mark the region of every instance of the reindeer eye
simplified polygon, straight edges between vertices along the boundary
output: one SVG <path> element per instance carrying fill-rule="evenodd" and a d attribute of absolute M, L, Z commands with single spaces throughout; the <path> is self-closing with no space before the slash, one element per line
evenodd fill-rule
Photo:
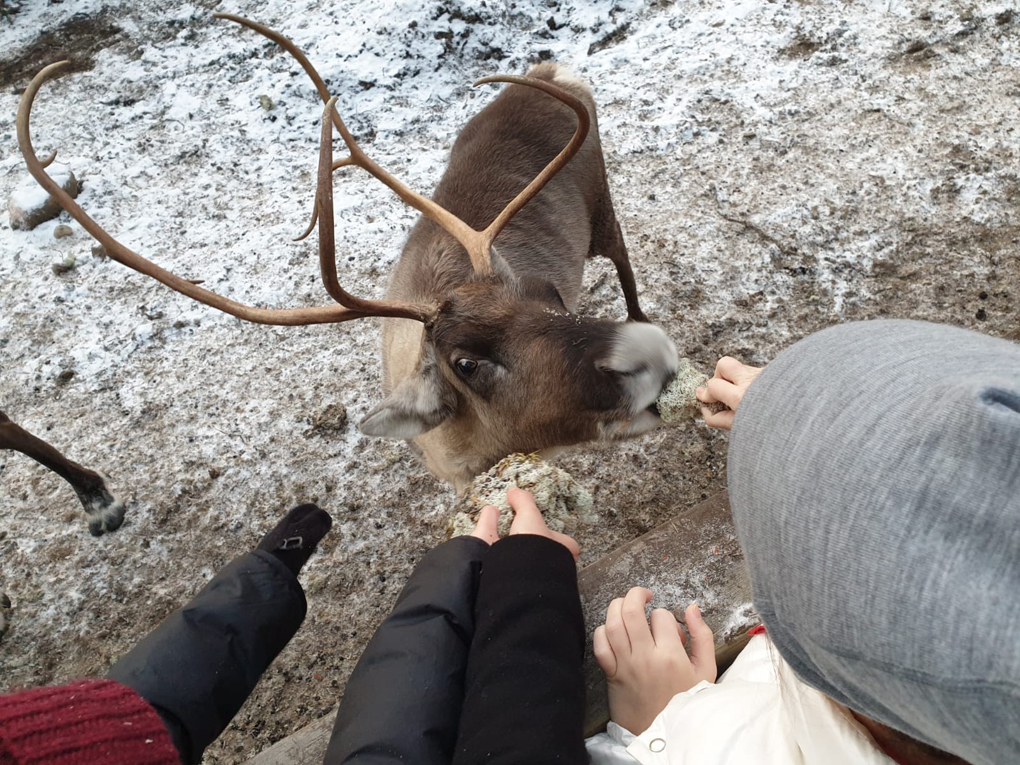
<path fill-rule="evenodd" d="M 470 377 L 476 370 L 479 364 L 475 360 L 468 358 L 461 358 L 456 361 L 456 367 L 458 372 L 465 377 Z"/>

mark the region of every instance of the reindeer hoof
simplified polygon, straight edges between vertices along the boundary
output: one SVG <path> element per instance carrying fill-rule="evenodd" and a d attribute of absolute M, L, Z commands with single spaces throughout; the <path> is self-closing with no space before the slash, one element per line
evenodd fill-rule
<path fill-rule="evenodd" d="M 121 501 L 114 499 L 113 503 L 101 509 L 95 510 L 89 514 L 89 531 L 92 536 L 98 537 L 107 532 L 112 532 L 121 527 L 126 511 L 126 506 Z"/>
<path fill-rule="evenodd" d="M 97 490 L 86 495 L 78 495 L 88 520 L 89 531 L 92 536 L 99 537 L 105 533 L 115 531 L 122 525 L 126 510 L 125 504 L 109 491 L 104 485 Z"/>

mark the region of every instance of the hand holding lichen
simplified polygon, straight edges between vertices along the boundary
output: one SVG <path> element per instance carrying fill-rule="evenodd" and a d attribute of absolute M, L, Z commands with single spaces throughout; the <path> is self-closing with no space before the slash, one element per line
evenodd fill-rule
<path fill-rule="evenodd" d="M 688 358 L 680 358 L 677 373 L 673 379 L 660 395 L 656 402 L 656 407 L 663 422 L 672 425 L 693 419 L 701 413 L 703 404 L 695 394 L 698 389 L 707 385 L 709 377 L 696 368 Z M 712 405 L 721 408 L 725 408 L 721 405 Z"/>
<path fill-rule="evenodd" d="M 500 513 L 498 528 L 500 536 L 507 534 L 513 520 L 513 513 L 506 494 L 514 487 L 530 492 L 548 527 L 552 531 L 572 534 L 580 523 L 591 523 L 597 520 L 590 493 L 565 471 L 541 460 L 537 455 L 514 454 L 505 458 L 474 480 L 467 493 L 458 503 L 458 510 L 451 519 L 447 529 L 451 537 L 471 533 L 483 508 L 490 505 L 496 507 Z"/>
<path fill-rule="evenodd" d="M 732 357 L 724 357 L 717 363 L 714 377 L 710 378 L 696 368 L 687 357 L 680 359 L 677 374 L 664 390 L 656 402 L 660 417 L 666 424 L 676 424 L 702 415 L 707 425 L 721 429 L 730 429 L 737 409 L 746 391 L 763 369 L 743 364 Z"/>
<path fill-rule="evenodd" d="M 532 493 L 549 529 L 571 535 L 579 523 L 597 522 L 591 495 L 566 472 L 543 461 L 537 455 L 514 454 L 505 458 L 474 480 L 465 495 L 461 497 L 447 527 L 450 537 L 475 533 L 483 507 L 494 506 L 499 512 L 498 535 L 508 534 L 514 516 L 506 496 L 509 490 L 516 487 Z M 680 359 L 676 376 L 655 402 L 661 418 L 667 425 L 687 421 L 701 414 L 709 426 L 728 430 L 744 393 L 762 369 L 744 365 L 728 356 L 718 362 L 712 379 L 695 368 L 689 359 Z"/>
<path fill-rule="evenodd" d="M 702 404 L 706 424 L 712 427 L 729 430 L 732 426 L 735 415 L 749 387 L 761 372 L 763 368 L 753 367 L 742 363 L 731 357 L 724 357 L 717 363 L 714 377 L 696 391 L 697 400 Z"/>

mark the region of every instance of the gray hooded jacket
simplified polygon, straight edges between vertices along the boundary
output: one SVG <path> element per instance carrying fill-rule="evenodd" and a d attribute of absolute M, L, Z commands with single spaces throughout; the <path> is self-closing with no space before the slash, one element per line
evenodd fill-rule
<path fill-rule="evenodd" d="M 1020 346 L 969 331 L 919 322 L 877 321 L 838 326 L 811 336 L 779 355 L 750 387 L 735 420 L 729 454 L 729 478 L 733 512 L 750 569 L 755 603 L 779 652 L 803 680 L 849 708 L 977 765 L 1020 763 Z"/>

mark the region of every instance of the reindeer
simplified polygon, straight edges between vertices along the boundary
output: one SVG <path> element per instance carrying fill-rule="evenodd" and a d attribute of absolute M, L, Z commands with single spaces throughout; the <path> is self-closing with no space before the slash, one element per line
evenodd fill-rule
<path fill-rule="evenodd" d="M 70 484 L 79 499 L 87 519 L 90 533 L 97 537 L 121 527 L 125 513 L 125 505 L 110 490 L 103 475 L 68 459 L 51 445 L 15 424 L 4 412 L 0 411 L 0 450 L 12 450 L 20 452 L 33 459 L 54 472 Z"/>
<path fill-rule="evenodd" d="M 640 435 L 661 424 L 652 404 L 676 370 L 677 353 L 664 331 L 648 322 L 639 305 L 634 276 L 609 192 L 591 88 L 560 64 L 540 64 L 525 76 L 494 75 L 474 83 L 509 83 L 509 87 L 464 126 L 455 143 L 446 170 L 431 199 L 412 191 L 365 154 L 335 110 L 336 101 L 309 60 L 288 38 L 251 20 L 217 13 L 278 43 L 301 64 L 324 102 L 315 205 L 305 237 L 318 225 L 320 270 L 325 289 L 340 306 L 269 310 L 240 304 L 162 269 L 116 241 L 44 172 L 56 153 L 41 161 L 32 147 L 29 124 L 31 106 L 40 86 L 59 72 L 66 62 L 49 65 L 36 76 L 22 97 L 17 119 L 19 145 L 31 173 L 104 248 L 111 258 L 200 302 L 250 322 L 284 325 L 331 323 L 382 316 L 384 398 L 359 424 L 365 435 L 414 440 L 429 469 L 462 491 L 474 477 L 511 452 L 545 452 L 591 440 L 615 440 Z M 363 168 L 423 215 L 411 231 L 383 301 L 353 297 L 340 286 L 336 270 L 332 173 L 348 165 Z M 576 315 L 585 259 L 598 255 L 608 257 L 616 267 L 629 314 L 626 324 Z M 350 156 L 332 161 L 333 127 L 339 131 Z"/>

